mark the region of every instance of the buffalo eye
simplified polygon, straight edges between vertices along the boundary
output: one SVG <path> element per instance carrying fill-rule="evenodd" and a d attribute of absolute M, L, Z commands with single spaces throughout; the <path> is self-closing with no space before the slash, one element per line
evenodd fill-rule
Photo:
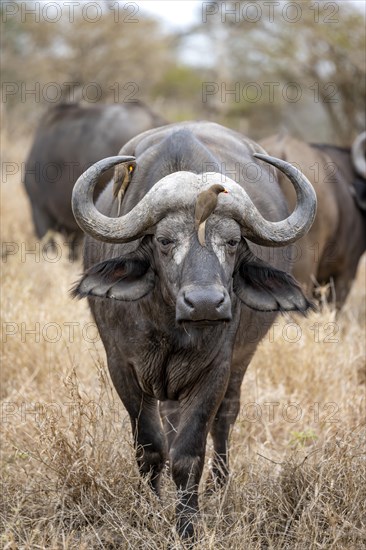
<path fill-rule="evenodd" d="M 231 239 L 227 241 L 226 244 L 230 252 L 231 251 L 235 251 L 239 243 L 239 241 L 235 239 Z"/>
<path fill-rule="evenodd" d="M 157 240 L 158 244 L 159 242 L 160 247 L 163 252 L 168 252 L 173 245 L 174 245 L 174 241 L 168 238 L 164 237 L 158 237 Z"/>

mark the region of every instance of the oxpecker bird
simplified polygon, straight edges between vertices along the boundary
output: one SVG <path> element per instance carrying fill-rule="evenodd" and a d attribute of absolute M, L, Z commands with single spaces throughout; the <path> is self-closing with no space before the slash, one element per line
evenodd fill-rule
<path fill-rule="evenodd" d="M 207 218 L 209 217 L 217 206 L 218 196 L 219 193 L 229 193 L 221 184 L 216 184 L 211 186 L 208 190 L 202 192 L 198 195 L 195 208 L 195 228 L 198 232 L 198 239 L 201 245 L 202 246 L 206 246 L 205 239 L 205 226 Z"/>
<path fill-rule="evenodd" d="M 122 202 L 124 195 L 129 184 L 131 180 L 133 172 L 137 163 L 131 161 L 129 162 L 120 164 L 116 166 L 114 175 L 113 194 L 114 198 L 118 198 L 118 209 L 117 216 L 119 216 Z"/>

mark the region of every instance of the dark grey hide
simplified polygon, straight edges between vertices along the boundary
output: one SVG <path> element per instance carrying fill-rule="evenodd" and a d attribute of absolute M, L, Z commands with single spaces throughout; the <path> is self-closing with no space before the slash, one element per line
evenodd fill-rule
<path fill-rule="evenodd" d="M 61 232 L 69 242 L 71 255 L 77 254 L 77 248 L 83 234 L 75 220 L 71 208 L 71 198 L 73 186 L 77 178 L 90 166 L 100 159 L 116 154 L 124 144 L 139 133 L 166 123 L 164 119 L 153 112 L 140 101 L 121 105 L 101 105 L 83 106 L 76 103 L 64 103 L 51 108 L 42 118 L 25 165 L 24 183 L 31 204 L 33 221 L 37 238 L 47 240 L 53 232 Z M 96 197 L 113 175 L 110 170 L 101 177 L 96 190 Z"/>
<path fill-rule="evenodd" d="M 127 244 L 109 244 L 86 237 L 84 258 L 86 273 L 73 291 L 77 296 L 89 296 L 89 303 L 106 350 L 109 369 L 114 385 L 130 416 L 140 472 L 148 476 L 153 489 L 159 494 L 160 477 L 167 459 L 178 490 L 177 529 L 183 537 L 192 537 L 198 509 L 198 489 L 204 462 L 206 439 L 210 431 L 214 444 L 212 479 L 219 485 L 225 482 L 228 471 L 228 435 L 239 411 L 241 381 L 258 344 L 268 330 L 280 310 L 306 311 L 309 305 L 296 282 L 287 272 L 290 268 L 287 252 L 282 249 L 255 246 L 241 236 L 240 226 L 236 221 L 213 214 L 206 222 L 206 248 L 199 244 L 194 226 L 194 204 L 184 209 L 173 211 L 151 228 L 151 234 Z M 252 156 L 253 152 L 264 152 L 261 148 L 237 133 L 216 124 L 200 122 L 177 124 L 146 132 L 130 141 L 120 154 L 136 157 L 136 168 L 122 205 L 122 214 L 131 210 L 154 184 L 166 175 L 184 171 L 200 174 L 212 171 L 227 174 L 244 187 L 266 220 L 278 221 L 288 216 L 286 204 L 276 180 L 269 177 L 269 168 Z M 112 182 L 97 201 L 97 208 L 108 217 L 116 217 L 117 202 L 112 200 Z M 255 173 L 245 170 L 250 165 L 260 167 Z"/>
<path fill-rule="evenodd" d="M 316 280 L 322 285 L 328 285 L 334 288 L 336 309 L 341 309 L 346 300 L 356 275 L 360 259 L 366 250 L 366 179 L 356 172 L 352 158 L 351 149 L 322 144 L 311 144 L 317 152 L 321 152 L 326 157 L 323 161 L 328 167 L 328 177 L 325 185 L 329 186 L 337 207 L 337 222 L 334 233 L 329 236 L 329 242 L 326 251 L 320 261 Z M 317 216 L 321 216 L 320 209 Z"/>

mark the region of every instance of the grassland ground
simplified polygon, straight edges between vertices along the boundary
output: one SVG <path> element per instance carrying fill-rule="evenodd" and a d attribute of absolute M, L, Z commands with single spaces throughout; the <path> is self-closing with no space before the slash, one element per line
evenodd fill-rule
<path fill-rule="evenodd" d="M 1 234 L 2 244 L 2 293 L 1 474 L 2 478 L 1 545 L 4 549 L 88 549 L 92 548 L 155 549 L 180 548 L 180 543 L 172 528 L 174 521 L 175 491 L 169 476 L 164 477 L 162 502 L 158 502 L 138 475 L 128 419 L 108 376 L 103 348 L 85 302 L 70 299 L 68 290 L 81 271 L 81 263 L 71 263 L 60 237 L 56 253 L 44 254 L 34 238 L 28 202 L 20 182 L 21 163 L 29 143 L 26 138 L 14 148 L 8 147 L 4 160 L 19 160 L 19 170 L 6 178 L 2 188 Z M 310 314 L 306 319 L 290 316 L 280 318 L 261 344 L 244 380 L 240 414 L 231 435 L 231 474 L 227 488 L 211 496 L 201 495 L 200 549 L 330 549 L 359 550 L 366 545 L 365 376 L 365 257 L 346 307 L 338 318 L 330 308 Z M 207 477 L 212 447 L 209 440 L 205 471 Z"/>

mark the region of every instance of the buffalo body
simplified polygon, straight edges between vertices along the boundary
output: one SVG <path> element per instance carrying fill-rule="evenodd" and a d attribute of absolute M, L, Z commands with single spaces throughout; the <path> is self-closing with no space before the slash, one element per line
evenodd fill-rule
<path fill-rule="evenodd" d="M 124 104 L 82 106 L 76 103 L 67 103 L 58 105 L 50 109 L 43 117 L 38 128 L 25 165 L 24 183 L 31 205 L 33 221 L 37 237 L 47 242 L 54 232 L 61 232 L 69 242 L 72 254 L 77 251 L 77 246 L 83 234 L 75 220 L 71 208 L 71 198 L 73 186 L 77 178 L 90 166 L 100 159 L 117 153 L 124 144 L 139 133 L 166 123 L 161 117 L 157 115 L 141 102 L 133 102 Z M 97 196 L 111 176 L 111 172 L 102 175 L 95 192 Z"/>
<path fill-rule="evenodd" d="M 112 380 L 130 416 L 140 472 L 148 477 L 153 488 L 158 494 L 161 473 L 167 460 L 179 493 L 177 508 L 177 527 L 182 536 L 192 536 L 198 508 L 198 488 L 203 468 L 207 434 L 211 432 L 215 451 L 212 470 L 213 482 L 220 484 L 225 481 L 228 471 L 228 436 L 239 411 L 241 382 L 258 344 L 273 322 L 278 311 L 292 310 L 305 312 L 309 305 L 296 281 L 287 272 L 290 268 L 290 259 L 281 246 L 293 241 L 310 226 L 314 213 L 315 199 L 310 185 L 303 183 L 308 198 L 299 201 L 311 203 L 307 213 L 280 223 L 288 214 L 287 204 L 271 168 L 254 155 L 264 153 L 261 147 L 237 133 L 213 123 L 193 122 L 171 125 L 140 134 L 123 147 L 120 157 L 106 160 L 94 167 L 97 172 L 119 162 L 135 162 L 135 168 L 122 205 L 122 216 L 117 216 L 117 201 L 113 199 L 113 182 L 108 185 L 97 201 L 97 212 L 92 203 L 92 189 L 97 177 L 90 171 L 75 185 L 73 206 L 76 218 L 88 234 L 84 251 L 85 273 L 73 292 L 80 297 L 87 296 L 105 348 Z M 195 226 L 195 202 L 201 191 L 220 183 L 228 193 L 219 193 L 216 208 L 206 221 L 204 246 L 199 242 Z M 235 181 L 225 176 L 225 172 L 235 176 Z"/>
<path fill-rule="evenodd" d="M 295 164 L 311 182 L 317 194 L 318 208 L 314 224 L 306 235 L 293 245 L 294 268 L 294 277 L 304 285 L 310 296 L 319 285 L 328 289 L 326 296 L 340 309 L 345 302 L 355 276 L 360 258 L 366 249 L 366 189 L 364 152 L 360 146 L 357 150 L 322 144 L 308 144 L 289 136 L 282 137 L 277 135 L 263 140 L 260 143 L 269 154 Z M 279 173 L 279 183 L 291 209 L 295 203 L 295 196 L 293 190 L 283 176 Z"/>

